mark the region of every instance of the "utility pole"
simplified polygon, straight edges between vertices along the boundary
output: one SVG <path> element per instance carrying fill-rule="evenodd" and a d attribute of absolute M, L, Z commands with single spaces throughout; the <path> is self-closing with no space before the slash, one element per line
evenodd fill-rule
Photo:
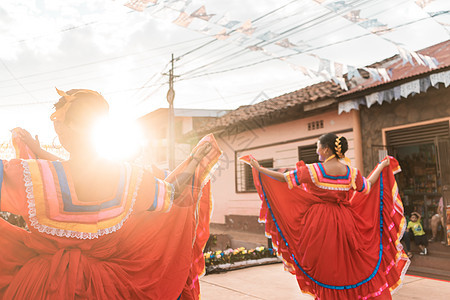
<path fill-rule="evenodd" d="M 171 64 L 171 68 L 168 74 L 165 73 L 164 75 L 169 75 L 169 89 L 167 93 L 167 100 L 169 104 L 168 119 L 168 156 L 169 168 L 171 171 L 175 169 L 175 143 L 174 120 L 174 104 L 173 106 L 175 94 L 173 86 L 174 77 L 174 56 L 172 53 Z"/>

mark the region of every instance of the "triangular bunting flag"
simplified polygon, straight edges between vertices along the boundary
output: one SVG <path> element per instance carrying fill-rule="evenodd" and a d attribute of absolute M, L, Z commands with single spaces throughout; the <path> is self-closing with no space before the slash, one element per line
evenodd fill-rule
<path fill-rule="evenodd" d="M 257 38 L 262 40 L 267 41 L 271 40 L 279 36 L 279 35 L 270 31 L 267 31 L 267 32 L 257 37 Z"/>
<path fill-rule="evenodd" d="M 256 29 L 257 28 L 252 28 L 252 25 L 251 20 L 247 20 L 241 27 L 237 29 L 237 31 L 247 35 L 250 36 L 253 34 Z"/>
<path fill-rule="evenodd" d="M 349 14 L 344 15 L 344 18 L 348 19 L 350 21 L 355 23 L 359 22 L 363 20 L 360 16 L 360 11 L 362 10 L 353 10 L 348 13 Z"/>
<path fill-rule="evenodd" d="M 362 77 L 357 69 L 358 68 L 356 68 L 352 66 L 347 66 L 348 70 L 347 76 L 348 80 L 350 80 L 354 77 L 356 79 L 362 78 Z"/>
<path fill-rule="evenodd" d="M 334 63 L 334 68 L 336 77 L 338 77 L 342 78 L 343 76 L 343 64 L 335 62 Z"/>
<path fill-rule="evenodd" d="M 380 75 L 377 70 L 378 69 L 364 67 L 363 69 L 367 71 L 370 75 L 370 77 L 371 77 L 373 81 L 381 81 L 381 79 Z"/>
<path fill-rule="evenodd" d="M 332 77 L 332 80 L 341 87 L 342 90 L 346 90 L 347 92 L 348 88 L 346 84 L 344 78 Z"/>
<path fill-rule="evenodd" d="M 349 7 L 348 4 L 345 3 L 345 1 L 334 1 L 334 2 L 327 4 L 326 7 L 335 12 L 339 12 L 338 11 L 343 9 L 347 7 Z"/>
<path fill-rule="evenodd" d="M 390 78 L 385 68 L 377 68 L 378 73 L 381 75 L 384 81 L 389 81 L 390 79 Z"/>
<path fill-rule="evenodd" d="M 230 29 L 241 22 L 234 20 L 230 20 L 229 13 L 226 13 L 223 17 L 219 19 L 219 20 L 215 23 L 219 25 Z"/>
<path fill-rule="evenodd" d="M 193 20 L 194 18 L 186 13 L 185 12 L 181 12 L 178 18 L 172 22 L 180 26 L 186 27 L 187 28 Z"/>
<path fill-rule="evenodd" d="M 263 51 L 265 50 L 261 47 L 259 47 L 254 45 L 252 46 L 247 47 L 247 49 L 251 50 L 252 51 Z"/>
<path fill-rule="evenodd" d="M 320 62 L 319 61 L 319 66 L 318 71 L 319 73 L 324 70 L 327 71 L 327 74 L 331 74 L 331 71 L 330 60 L 326 59 L 319 58 Z"/>
<path fill-rule="evenodd" d="M 123 5 L 137 11 L 141 12 L 146 8 L 149 3 L 155 3 L 158 1 L 156 0 L 131 0 L 125 4 Z"/>
<path fill-rule="evenodd" d="M 397 45 L 397 49 L 399 50 L 399 54 L 400 56 L 403 60 L 403 65 L 405 65 L 407 61 L 408 62 L 412 65 L 414 65 L 414 63 L 412 59 L 412 57 L 409 51 L 404 48 L 401 47 Z"/>
<path fill-rule="evenodd" d="M 208 21 L 216 14 L 209 14 L 209 16 L 206 12 L 206 10 L 205 6 L 201 6 L 200 8 L 191 14 L 191 17 L 193 17 L 201 19 L 207 21 Z"/>
<path fill-rule="evenodd" d="M 370 20 L 363 21 L 357 24 L 360 26 L 367 29 L 374 28 L 383 27 L 387 27 L 387 25 L 382 23 L 377 20 L 379 19 L 368 19 Z"/>
<path fill-rule="evenodd" d="M 219 32 L 219 33 L 215 35 L 215 38 L 218 40 L 225 40 L 229 38 L 230 37 L 229 33 L 228 35 L 225 29 L 223 29 L 223 30 Z"/>
<path fill-rule="evenodd" d="M 422 8 L 424 8 L 429 4 L 435 0 L 416 0 L 416 2 L 415 0 L 416 4 Z"/>
<path fill-rule="evenodd" d="M 296 45 L 292 43 L 287 39 L 289 38 L 286 38 L 280 41 L 276 42 L 276 45 L 286 48 L 291 48 L 296 47 Z"/>

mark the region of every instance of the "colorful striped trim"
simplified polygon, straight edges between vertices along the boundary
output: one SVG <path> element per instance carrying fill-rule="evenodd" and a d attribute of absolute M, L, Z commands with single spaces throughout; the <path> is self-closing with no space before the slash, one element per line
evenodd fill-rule
<path fill-rule="evenodd" d="M 348 179 L 350 175 L 350 169 L 347 165 L 347 174 L 345 175 L 339 176 L 328 175 L 325 170 L 322 163 L 318 163 L 316 164 L 320 169 L 321 173 L 324 178 L 335 180 L 340 179 Z"/>
<path fill-rule="evenodd" d="M 0 212 L 1 210 L 1 203 L 2 189 L 3 177 L 3 173 L 4 167 L 3 160 L 0 159 Z"/>
<path fill-rule="evenodd" d="M 61 162 L 57 161 L 52 162 L 57 174 L 60 187 L 62 194 L 62 198 L 64 206 L 64 211 L 69 212 L 97 212 L 101 210 L 107 209 L 120 204 L 121 200 L 124 190 L 125 178 L 124 169 L 120 167 L 120 178 L 118 188 L 115 197 L 111 200 L 102 203 L 98 205 L 75 205 L 72 200 L 72 197 L 67 178 Z"/>
<path fill-rule="evenodd" d="M 175 191 L 173 185 L 165 181 L 159 179 L 155 177 L 155 191 L 153 204 L 151 206 L 148 210 L 151 211 L 161 211 L 166 212 L 170 211 L 173 203 Z"/>
<path fill-rule="evenodd" d="M 348 167 L 348 174 L 344 176 L 336 176 L 341 178 L 335 179 L 331 179 L 323 176 L 320 164 L 314 163 L 316 164 L 307 164 L 306 166 L 308 169 L 313 184 L 320 188 L 330 190 L 348 191 L 353 187 L 353 183 L 355 179 L 357 173 L 353 169 Z M 331 175 L 326 175 L 329 177 Z"/>
<path fill-rule="evenodd" d="M 330 289 L 341 290 L 352 289 L 360 286 L 366 283 L 372 279 L 377 273 L 379 269 L 381 263 L 383 247 L 382 241 L 383 227 L 383 200 L 384 196 L 382 174 L 380 174 L 380 207 L 379 211 L 380 215 L 379 229 L 380 227 L 379 251 L 379 255 L 377 264 L 374 269 L 371 275 L 365 279 L 355 284 L 352 284 L 340 286 L 331 285 L 320 282 L 315 279 L 306 272 L 301 266 L 292 252 L 291 257 L 295 263 L 298 268 L 312 281 L 318 285 L 322 287 Z M 261 174 L 259 171 L 259 179 L 261 183 L 261 187 L 264 197 L 266 203 L 270 212 L 273 221 L 282 239 L 285 244 L 287 249 L 290 249 L 289 245 L 282 231 L 277 222 L 265 192 L 262 182 L 261 178 Z"/>
<path fill-rule="evenodd" d="M 361 193 L 368 194 L 369 192 L 371 187 L 370 186 L 370 182 L 367 181 L 365 177 L 361 177 L 363 178 L 363 185 L 361 189 L 357 191 Z"/>
<path fill-rule="evenodd" d="M 300 186 L 301 182 L 300 184 L 298 177 L 298 172 L 297 170 L 293 170 L 284 173 L 285 180 L 288 184 L 289 189 L 292 189 L 295 185 L 295 187 Z"/>
<path fill-rule="evenodd" d="M 103 235 L 111 233 L 120 229 L 131 214 L 142 178 L 143 172 L 142 168 L 132 167 L 128 164 L 121 165 L 120 183 L 115 196 L 112 200 L 103 201 L 94 205 L 89 202 L 79 202 L 73 189 L 71 192 L 71 183 L 67 181 L 67 177 L 61 164 L 40 160 L 23 160 L 22 164 L 24 169 L 24 178 L 28 200 L 29 218 L 32 227 L 43 233 L 56 236 L 83 239 L 93 239 Z"/>

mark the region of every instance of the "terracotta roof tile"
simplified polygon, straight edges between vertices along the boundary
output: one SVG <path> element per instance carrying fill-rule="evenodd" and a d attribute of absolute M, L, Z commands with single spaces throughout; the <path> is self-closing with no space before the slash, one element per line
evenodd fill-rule
<path fill-rule="evenodd" d="M 321 82 L 290 93 L 287 93 L 277 97 L 252 105 L 247 105 L 241 106 L 235 110 L 226 114 L 203 128 L 204 132 L 218 130 L 238 123 L 255 119 L 269 115 L 271 113 L 284 110 L 310 102 L 335 97 L 342 92 L 339 86 L 331 82 Z"/>

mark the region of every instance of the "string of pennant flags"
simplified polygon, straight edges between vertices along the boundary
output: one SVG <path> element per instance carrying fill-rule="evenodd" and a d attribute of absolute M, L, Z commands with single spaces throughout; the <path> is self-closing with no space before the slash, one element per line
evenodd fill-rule
<path fill-rule="evenodd" d="M 384 68 L 358 67 L 329 60 L 307 52 L 310 45 L 303 41 L 293 42 L 281 34 L 269 30 L 263 33 L 257 34 L 258 30 L 250 19 L 243 22 L 232 19 L 228 12 L 222 15 L 208 13 L 204 5 L 190 13 L 187 12 L 192 0 L 130 0 L 124 6 L 140 12 L 149 11 L 152 16 L 159 18 L 168 19 L 172 18 L 173 24 L 211 36 L 217 40 L 230 42 L 239 46 L 288 63 L 290 67 L 301 72 L 305 76 L 312 78 L 321 77 L 326 80 L 335 82 L 344 90 L 348 89 L 344 76 L 346 72 L 348 80 L 361 78 L 360 69 L 365 70 L 374 81 L 390 81 L 390 71 Z M 361 11 L 354 4 L 359 1 L 344 0 L 338 1 L 312 0 L 330 12 L 336 14 L 361 27 L 373 34 L 395 45 L 404 64 L 409 63 L 414 66 L 414 60 L 417 64 L 426 66 L 432 69 L 437 67 L 439 63 L 435 58 L 417 53 L 408 49 L 404 46 L 383 36 L 394 29 L 374 18 L 363 18 Z M 294 53 L 309 55 L 317 59 L 319 63 L 316 71 L 288 60 L 290 55 L 278 55 L 261 46 L 261 42 L 271 45 L 275 45 L 286 50 L 290 50 Z M 423 9 L 434 0 L 417 0 L 416 4 Z M 431 17 L 447 12 L 428 13 Z M 437 22 L 445 28 L 448 24 Z M 174 14 L 178 15 L 175 19 Z"/>

